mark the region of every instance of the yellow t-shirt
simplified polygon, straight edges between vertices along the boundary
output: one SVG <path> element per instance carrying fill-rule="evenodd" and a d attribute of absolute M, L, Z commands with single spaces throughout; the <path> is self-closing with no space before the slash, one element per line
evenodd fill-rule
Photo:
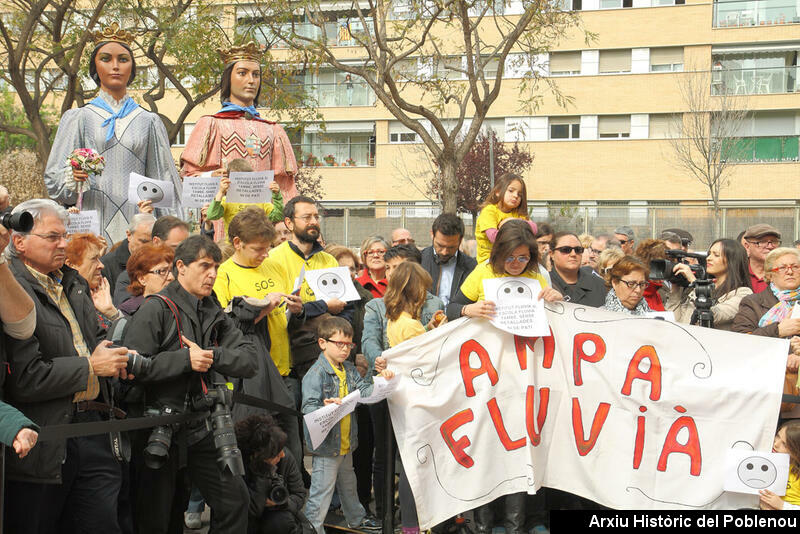
<path fill-rule="evenodd" d="M 389 320 L 387 326 L 387 335 L 390 348 L 407 340 L 422 334 L 426 332 L 425 328 L 419 320 L 415 319 L 407 312 L 402 312 L 400 316 L 397 320 Z"/>
<path fill-rule="evenodd" d="M 501 211 L 499 207 L 495 204 L 490 204 L 482 209 L 476 221 L 475 235 L 477 243 L 477 260 L 479 264 L 483 261 L 488 259 L 493 245 L 485 233 L 487 229 L 498 228 L 501 221 L 513 217 L 527 220 L 527 217 L 520 216 L 515 212 L 508 213 Z"/>
<path fill-rule="evenodd" d="M 339 266 L 338 261 L 331 255 L 323 251 L 319 251 L 306 260 L 289 247 L 291 242 L 287 241 L 270 251 L 269 259 L 278 262 L 285 270 L 293 286 L 295 280 L 299 275 L 303 265 L 306 271 L 320 269 L 335 267 Z M 301 287 L 300 294 L 301 298 L 304 303 L 317 300 L 312 290 L 304 278 Z"/>
<path fill-rule="evenodd" d="M 800 474 L 796 473 L 790 469 L 786 490 L 786 494 L 782 498 L 784 501 L 794 505 L 800 505 Z"/>
<path fill-rule="evenodd" d="M 476 268 L 470 273 L 463 283 L 460 289 L 469 300 L 476 302 L 485 299 L 483 284 L 483 280 L 488 279 L 508 277 L 513 276 L 506 273 L 496 274 L 488 262 L 478 264 Z M 538 280 L 542 288 L 548 287 L 547 280 L 540 274 L 536 272 L 526 272 L 517 276 Z"/>
<path fill-rule="evenodd" d="M 277 262 L 268 257 L 259 267 L 249 268 L 238 265 L 231 258 L 220 265 L 214 287 L 215 292 L 223 309 L 236 296 L 244 296 L 262 299 L 272 292 L 290 293 L 292 284 L 283 267 Z M 289 341 L 287 327 L 286 306 L 278 306 L 270 312 L 266 319 L 271 342 L 270 354 L 281 375 L 286 377 L 289 373 L 291 365 Z"/>
<path fill-rule="evenodd" d="M 344 455 L 348 453 L 350 448 L 350 442 L 349 438 L 351 421 L 349 414 L 340 421 L 341 443 L 340 454 Z M 346 370 L 342 364 L 338 367 L 332 363 L 330 363 L 339 381 L 339 398 L 343 398 L 349 394 L 346 377 Z"/>

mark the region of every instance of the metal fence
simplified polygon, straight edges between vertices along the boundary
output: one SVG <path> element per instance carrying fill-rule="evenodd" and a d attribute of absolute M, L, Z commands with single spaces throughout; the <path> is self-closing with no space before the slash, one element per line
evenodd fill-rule
<path fill-rule="evenodd" d="M 712 208 L 705 206 L 638 206 L 623 204 L 616 206 L 572 206 L 568 205 L 530 206 L 533 221 L 548 221 L 556 230 L 590 234 L 611 233 L 618 226 L 627 225 L 633 227 L 637 240 L 656 237 L 666 228 L 680 228 L 691 233 L 694 238 L 693 249 L 703 250 L 717 237 L 735 237 L 753 223 L 767 223 L 781 230 L 783 243 L 789 245 L 800 236 L 800 204 L 783 206 L 757 205 L 722 208 L 720 235 L 716 235 Z M 370 206 L 327 206 L 323 203 L 322 231 L 325 241 L 357 248 L 366 237 L 379 234 L 388 240 L 393 229 L 401 227 L 409 229 L 420 247 L 430 245 L 430 227 L 438 212 L 437 208 Z M 474 236 L 471 215 L 464 216 L 467 237 Z"/>

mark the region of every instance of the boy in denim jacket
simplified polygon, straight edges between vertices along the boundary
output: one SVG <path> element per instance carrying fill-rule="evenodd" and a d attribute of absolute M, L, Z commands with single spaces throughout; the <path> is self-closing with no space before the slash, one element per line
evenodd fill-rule
<path fill-rule="evenodd" d="M 324 534 L 323 523 L 336 487 L 345 517 L 349 526 L 356 529 L 378 531 L 381 527 L 380 522 L 368 515 L 358 499 L 355 474 L 352 463 L 352 452 L 357 448 L 357 426 L 355 417 L 347 415 L 333 427 L 322 443 L 315 450 L 312 446 L 307 427 L 304 426 L 307 445 L 313 456 L 311 486 L 304 512 L 319 534 Z M 366 397 L 372 392 L 373 385 L 371 377 L 362 378 L 351 362 L 346 361 L 354 345 L 352 341 L 353 329 L 348 321 L 339 317 L 330 317 L 322 321 L 318 328 L 318 342 L 323 352 L 302 380 L 302 411 L 305 415 L 331 403 L 340 404 L 343 397 L 357 389 Z M 386 380 L 393 378 L 393 373 L 385 369 L 385 358 L 376 358 L 375 368 Z"/>

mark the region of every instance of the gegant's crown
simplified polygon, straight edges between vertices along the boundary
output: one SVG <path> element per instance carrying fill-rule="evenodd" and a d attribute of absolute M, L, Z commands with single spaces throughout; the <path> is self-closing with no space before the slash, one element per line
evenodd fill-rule
<path fill-rule="evenodd" d="M 134 39 L 134 35 L 128 31 L 120 29 L 119 24 L 115 22 L 101 31 L 92 32 L 92 35 L 95 45 L 106 42 L 118 42 L 130 46 Z"/>
<path fill-rule="evenodd" d="M 260 45 L 253 41 L 251 41 L 243 45 L 236 46 L 226 49 L 219 49 L 217 50 L 221 57 L 224 64 L 227 65 L 239 61 L 253 61 L 261 64 L 262 52 Z"/>

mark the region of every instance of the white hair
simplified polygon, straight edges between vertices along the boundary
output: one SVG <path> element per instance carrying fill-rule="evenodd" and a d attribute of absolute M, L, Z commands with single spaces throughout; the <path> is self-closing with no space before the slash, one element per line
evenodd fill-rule
<path fill-rule="evenodd" d="M 132 217 L 128 226 L 128 231 L 132 233 L 141 225 L 148 224 L 151 229 L 156 220 L 156 219 L 152 214 L 146 213 L 138 213 Z"/>
<path fill-rule="evenodd" d="M 66 209 L 51 199 L 30 199 L 19 204 L 12 210 L 12 214 L 16 214 L 25 211 L 32 215 L 34 222 L 34 227 L 45 215 L 54 215 L 60 219 L 62 223 L 66 226 L 68 222 L 68 214 Z M 18 257 L 18 252 L 14 246 L 13 235 L 28 235 L 30 232 L 19 232 L 15 230 L 12 233 L 12 239 L 6 249 L 6 253 L 8 257 Z"/>

